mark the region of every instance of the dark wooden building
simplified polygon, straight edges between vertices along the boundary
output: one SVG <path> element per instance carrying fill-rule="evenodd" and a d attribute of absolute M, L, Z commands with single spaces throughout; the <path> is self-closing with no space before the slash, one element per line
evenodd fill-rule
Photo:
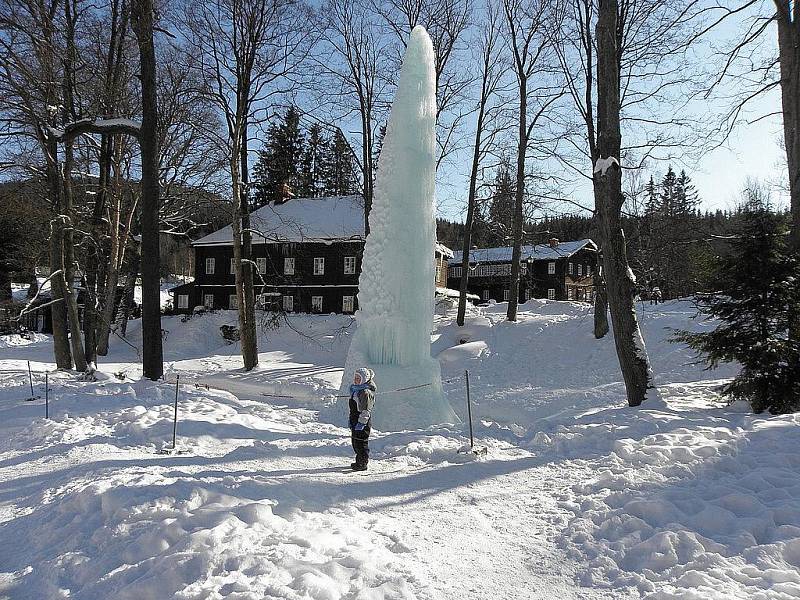
<path fill-rule="evenodd" d="M 564 242 L 552 238 L 548 244 L 522 246 L 521 279 L 519 289 L 519 302 L 524 302 L 532 298 L 545 298 L 553 300 L 563 300 L 590 301 L 593 297 L 593 275 L 597 266 L 597 247 L 591 239 Z M 468 282 L 468 291 L 478 296 L 482 302 L 495 301 L 500 302 L 509 301 L 512 247 L 471 249 L 469 258 L 470 270 Z M 448 269 L 448 287 L 458 289 L 462 272 L 462 252 L 455 252 Z"/>
<path fill-rule="evenodd" d="M 267 204 L 251 214 L 251 228 L 258 233 L 253 235 L 253 259 L 258 267 L 254 282 L 258 308 L 263 309 L 310 313 L 353 313 L 358 307 L 358 283 L 365 240 L 363 199 L 359 196 L 319 198 L 293 198 L 281 204 Z M 195 262 L 195 281 L 172 289 L 174 312 L 189 313 L 197 306 L 220 309 L 237 309 L 231 227 L 228 226 L 194 242 Z M 438 243 L 435 253 L 437 269 L 443 281 L 451 251 Z"/>

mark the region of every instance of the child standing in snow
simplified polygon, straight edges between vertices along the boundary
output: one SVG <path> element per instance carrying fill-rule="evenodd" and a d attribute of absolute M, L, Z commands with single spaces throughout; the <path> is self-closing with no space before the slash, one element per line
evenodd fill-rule
<path fill-rule="evenodd" d="M 368 441 L 371 430 L 371 412 L 374 405 L 374 396 L 376 387 L 373 381 L 374 372 L 367 368 L 360 368 L 355 371 L 353 383 L 350 388 L 349 410 L 350 408 L 349 422 L 352 446 L 356 454 L 355 462 L 350 465 L 352 469 L 358 471 L 366 470 L 369 457 L 369 448 Z"/>

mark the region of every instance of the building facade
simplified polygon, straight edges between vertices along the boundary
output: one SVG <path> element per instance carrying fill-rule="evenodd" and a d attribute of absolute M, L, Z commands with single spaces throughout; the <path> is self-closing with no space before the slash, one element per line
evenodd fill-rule
<path fill-rule="evenodd" d="M 591 239 L 567 242 L 551 239 L 548 244 L 523 246 L 520 270 L 519 302 L 524 302 L 532 298 L 542 298 L 557 300 L 591 301 L 594 295 L 593 276 L 597 268 L 597 247 Z M 468 291 L 480 298 L 480 302 L 505 302 L 509 300 L 513 248 L 509 247 L 473 249 L 469 257 L 469 268 Z M 455 252 L 448 270 L 448 287 L 458 289 L 462 273 L 462 252 Z"/>
<path fill-rule="evenodd" d="M 354 313 L 358 307 L 358 282 L 365 243 L 363 201 L 359 196 L 336 198 L 296 198 L 281 204 L 268 204 L 251 214 L 251 227 L 254 231 L 251 257 L 256 264 L 254 282 L 257 307 L 267 310 L 310 313 Z M 197 305 L 212 309 L 237 309 L 231 227 L 226 227 L 194 242 L 195 262 L 195 280 L 172 289 L 174 313 L 191 313 Z M 446 282 L 448 259 L 453 253 L 447 248 L 437 243 L 435 258 L 438 278 Z"/>

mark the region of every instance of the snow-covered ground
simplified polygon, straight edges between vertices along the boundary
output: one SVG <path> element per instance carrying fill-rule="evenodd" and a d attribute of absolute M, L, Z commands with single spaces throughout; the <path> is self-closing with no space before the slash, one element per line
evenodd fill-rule
<path fill-rule="evenodd" d="M 0 339 L 0 598 L 153 599 L 458 599 L 612 598 L 773 599 L 800 598 L 800 418 L 750 414 L 743 406 L 724 406 L 716 389 L 734 368 L 703 372 L 685 347 L 665 342 L 672 328 L 701 328 L 690 305 L 678 302 L 643 308 L 642 325 L 664 403 L 627 409 L 611 339 L 593 340 L 591 309 L 578 303 L 532 301 L 521 307 L 519 323 L 504 323 L 504 304 L 472 311 L 466 328 L 457 328 L 449 316 L 438 318 L 432 348 L 441 364 L 446 396 L 462 420 L 466 414 L 463 371 L 469 369 L 477 443 L 489 449 L 485 458 L 456 453 L 468 440 L 464 424 L 401 432 L 374 432 L 370 470 L 365 474 L 346 472 L 352 455 L 341 411 L 334 406 L 353 325 L 348 316 L 292 316 L 279 330 L 262 333 L 259 369 L 244 374 L 236 345 L 225 345 L 218 328 L 237 320 L 231 311 L 164 321 L 168 381 L 180 374 L 178 454 L 159 454 L 170 447 L 175 385 L 140 381 L 138 321 L 130 323 L 128 343 L 115 338 L 100 381 L 86 384 L 71 374 L 50 372 L 50 420 L 44 420 L 44 399 L 31 400 L 25 362 L 35 369 L 34 394 L 43 397 L 43 371 L 53 368 L 49 338 Z"/>

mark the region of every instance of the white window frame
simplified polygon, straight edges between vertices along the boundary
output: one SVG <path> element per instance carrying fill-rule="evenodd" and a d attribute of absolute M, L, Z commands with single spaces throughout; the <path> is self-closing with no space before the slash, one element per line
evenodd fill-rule
<path fill-rule="evenodd" d="M 344 256 L 344 264 L 343 266 L 344 270 L 344 274 L 356 274 L 356 256 Z"/>
<path fill-rule="evenodd" d="M 567 294 L 568 300 L 574 300 L 576 295 L 575 292 L 575 288 L 573 287 L 568 286 L 567 289 Z"/>
<path fill-rule="evenodd" d="M 504 302 L 508 302 L 509 300 L 509 291 L 508 289 L 504 289 L 503 292 L 503 300 Z"/>
<path fill-rule="evenodd" d="M 548 300 L 555 300 L 555 291 L 557 291 L 553 288 L 548 288 L 547 295 Z"/>
<path fill-rule="evenodd" d="M 574 271 L 574 266 L 572 262 L 569 262 L 568 265 L 568 273 L 569 275 L 573 275 Z"/>
<path fill-rule="evenodd" d="M 550 261 L 549 263 L 548 261 L 548 274 L 553 276 L 556 272 L 556 264 L 554 261 Z"/>
<path fill-rule="evenodd" d="M 189 307 L 189 296 L 186 294 L 179 294 L 177 297 L 177 308 L 181 309 L 185 309 Z"/>
<path fill-rule="evenodd" d="M 235 258 L 231 258 L 230 261 L 230 273 L 228 274 L 234 275 L 235 273 Z"/>
<path fill-rule="evenodd" d="M 525 302 L 529 301 L 531 297 L 531 290 L 528 288 L 527 287 L 524 291 L 524 296 Z"/>
<path fill-rule="evenodd" d="M 313 275 L 317 276 L 320 275 L 324 275 L 325 271 L 325 257 L 314 257 Z"/>
<path fill-rule="evenodd" d="M 212 294 L 204 294 L 203 299 L 203 305 L 205 308 L 212 309 L 214 308 L 214 295 Z"/>
<path fill-rule="evenodd" d="M 215 274 L 215 258 L 211 257 L 207 257 L 205 260 L 205 272 L 207 275 L 211 275 Z"/>
<path fill-rule="evenodd" d="M 579 263 L 577 266 L 577 271 L 578 277 L 583 277 L 583 264 Z"/>
<path fill-rule="evenodd" d="M 293 303 L 293 295 L 283 295 L 282 305 L 284 312 L 292 312 L 294 308 Z"/>
<path fill-rule="evenodd" d="M 295 275 L 295 257 L 285 257 L 284 260 L 284 270 L 283 268 L 284 275 Z"/>
<path fill-rule="evenodd" d="M 323 309 L 323 296 L 311 296 L 312 306 L 312 312 L 321 313 Z"/>
<path fill-rule="evenodd" d="M 257 259 L 256 257 L 256 262 L 259 275 L 260 274 L 265 274 L 266 272 L 266 257 L 258 257 Z"/>
<path fill-rule="evenodd" d="M 237 294 L 230 294 L 229 297 L 229 309 L 234 310 L 238 310 L 238 298 Z"/>
<path fill-rule="evenodd" d="M 482 293 L 482 297 L 483 301 L 488 301 L 490 298 L 490 290 L 488 289 L 484 289 Z"/>
<path fill-rule="evenodd" d="M 354 296 L 350 295 L 346 295 L 342 297 L 342 313 L 354 313 Z"/>

